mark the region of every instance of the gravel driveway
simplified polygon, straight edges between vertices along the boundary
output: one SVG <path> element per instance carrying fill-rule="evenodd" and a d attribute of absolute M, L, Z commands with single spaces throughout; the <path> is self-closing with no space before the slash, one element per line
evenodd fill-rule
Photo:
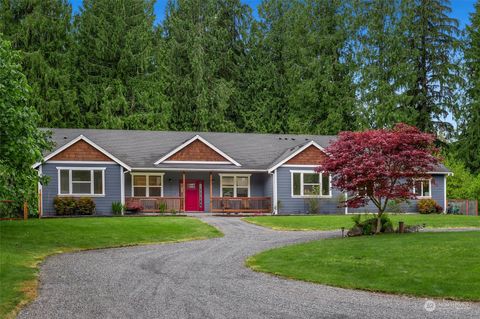
<path fill-rule="evenodd" d="M 19 318 L 220 318 L 447 318 L 480 318 L 480 304 L 434 300 L 437 306 L 433 312 L 428 312 L 423 308 L 427 298 L 411 298 L 335 288 L 291 280 L 281 279 L 270 275 L 254 272 L 244 266 L 245 258 L 267 248 L 316 239 L 337 236 L 339 232 L 279 232 L 246 223 L 237 218 L 225 218 L 205 217 L 205 221 L 217 227 L 226 235 L 222 238 L 173 244 L 156 245 L 89 251 L 58 255 L 48 258 L 41 267 L 39 297 L 19 314 Z"/>

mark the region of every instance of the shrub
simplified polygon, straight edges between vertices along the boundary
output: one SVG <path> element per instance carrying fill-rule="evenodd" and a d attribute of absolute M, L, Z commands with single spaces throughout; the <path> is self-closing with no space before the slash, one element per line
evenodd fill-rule
<path fill-rule="evenodd" d="M 72 197 L 64 197 L 57 196 L 54 200 L 54 207 L 57 215 L 74 215 L 76 212 L 76 199 Z"/>
<path fill-rule="evenodd" d="M 308 213 L 311 214 L 318 214 L 319 212 L 320 206 L 318 198 L 309 198 L 308 201 Z"/>
<path fill-rule="evenodd" d="M 128 202 L 126 206 L 126 210 L 129 211 L 136 212 L 140 211 L 144 209 L 140 202 L 134 201 L 130 202 Z"/>
<path fill-rule="evenodd" d="M 112 202 L 112 213 L 115 215 L 121 215 L 125 207 L 121 202 Z"/>
<path fill-rule="evenodd" d="M 77 208 L 76 206 L 77 212 L 77 214 L 84 215 L 90 215 L 94 214 L 96 205 L 95 204 L 95 203 L 91 198 L 87 197 L 80 197 L 76 202 Z"/>
<path fill-rule="evenodd" d="M 420 214 L 424 214 L 441 213 L 443 209 L 442 208 L 442 207 L 437 204 L 435 200 L 431 199 L 420 199 L 417 204 L 418 210 Z"/>
<path fill-rule="evenodd" d="M 376 233 L 377 223 L 377 216 L 370 217 L 363 221 L 361 215 L 356 215 L 352 217 L 354 225 L 352 229 L 347 233 L 347 236 L 370 235 Z M 388 215 L 384 214 L 381 217 L 381 227 L 380 232 L 385 233 L 389 233 L 394 232 L 393 225 Z"/>
<path fill-rule="evenodd" d="M 164 202 L 160 202 L 159 205 L 159 211 L 162 215 L 163 214 L 167 211 L 167 204 Z"/>

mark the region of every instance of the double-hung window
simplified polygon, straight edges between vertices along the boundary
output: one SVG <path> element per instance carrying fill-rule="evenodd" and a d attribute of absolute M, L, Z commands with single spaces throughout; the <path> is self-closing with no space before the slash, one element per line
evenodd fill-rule
<path fill-rule="evenodd" d="M 105 168 L 99 168 L 58 168 L 58 177 L 59 181 L 58 192 L 59 195 L 77 195 L 100 196 L 104 196 L 105 194 L 104 186 Z"/>
<path fill-rule="evenodd" d="M 328 174 L 312 172 L 313 171 L 291 171 L 292 185 L 292 197 L 331 197 L 330 175 Z"/>
<path fill-rule="evenodd" d="M 222 197 L 250 197 L 250 175 L 238 175 L 224 174 L 220 174 L 220 192 Z"/>
<path fill-rule="evenodd" d="M 144 197 L 163 197 L 163 174 L 134 174 L 132 177 L 132 192 L 133 196 Z"/>
<path fill-rule="evenodd" d="M 419 179 L 414 181 L 413 193 L 418 197 L 422 198 L 427 198 L 431 197 L 431 179 Z"/>

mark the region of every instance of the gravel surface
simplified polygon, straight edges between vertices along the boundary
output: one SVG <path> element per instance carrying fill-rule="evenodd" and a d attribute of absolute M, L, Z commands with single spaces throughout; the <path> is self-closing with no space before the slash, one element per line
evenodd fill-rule
<path fill-rule="evenodd" d="M 252 271 L 243 265 L 247 257 L 266 249 L 293 243 L 338 236 L 340 232 L 298 232 L 274 231 L 244 222 L 237 218 L 205 217 L 205 221 L 219 228 L 226 236 L 221 238 L 181 243 L 99 250 L 57 255 L 48 258 L 41 267 L 39 297 L 20 312 L 18 318 L 219 318 L 432 318 L 480 318 L 480 304 L 435 300 L 435 310 L 428 312 L 424 307 L 427 298 L 412 298 L 337 288 L 291 280 L 286 280 L 270 275 Z"/>

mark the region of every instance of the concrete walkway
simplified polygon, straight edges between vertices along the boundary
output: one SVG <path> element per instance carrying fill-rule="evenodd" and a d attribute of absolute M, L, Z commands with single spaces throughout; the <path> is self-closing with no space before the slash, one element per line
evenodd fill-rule
<path fill-rule="evenodd" d="M 254 272 L 244 266 L 244 260 L 249 256 L 268 248 L 317 239 L 338 236 L 340 232 L 279 232 L 246 223 L 237 218 L 204 217 L 205 221 L 217 227 L 226 235 L 222 238 L 181 243 L 100 250 L 58 255 L 48 258 L 41 268 L 39 297 L 19 314 L 19 318 L 220 318 L 432 318 L 480 318 L 480 304 L 435 300 L 435 311 L 427 312 L 424 307 L 427 298 L 411 298 L 336 288 L 279 278 L 266 274 Z"/>

